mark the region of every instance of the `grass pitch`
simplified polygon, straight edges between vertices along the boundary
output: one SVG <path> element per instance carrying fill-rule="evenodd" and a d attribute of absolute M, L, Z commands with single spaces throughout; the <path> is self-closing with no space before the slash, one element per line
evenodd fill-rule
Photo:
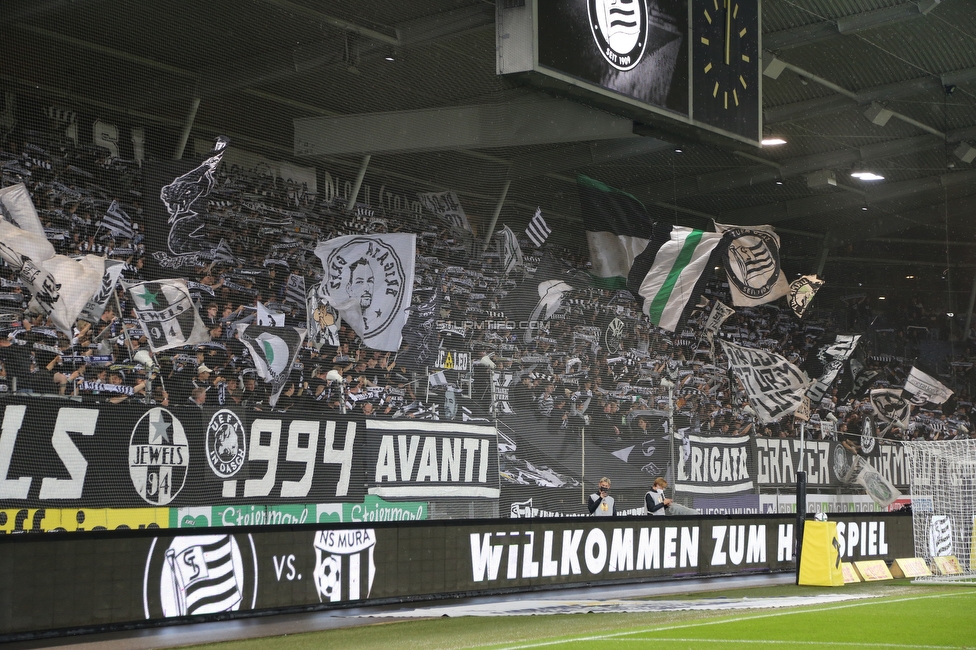
<path fill-rule="evenodd" d="M 670 650 L 737 650 L 741 648 L 767 648 L 774 650 L 825 648 L 881 649 L 885 648 L 952 649 L 976 648 L 976 588 L 957 586 L 920 586 L 902 580 L 883 583 L 850 585 L 832 590 L 789 585 L 666 597 L 662 600 L 691 600 L 695 598 L 760 598 L 815 595 L 821 593 L 861 593 L 873 597 L 860 600 L 802 607 L 735 611 L 674 611 L 633 614 L 621 613 L 526 616 L 435 618 L 234 642 L 234 649 L 302 650 L 314 648 L 399 649 L 487 649 L 494 650 L 630 648 L 655 647 Z M 217 644 L 198 647 L 225 650 L 231 645 Z"/>

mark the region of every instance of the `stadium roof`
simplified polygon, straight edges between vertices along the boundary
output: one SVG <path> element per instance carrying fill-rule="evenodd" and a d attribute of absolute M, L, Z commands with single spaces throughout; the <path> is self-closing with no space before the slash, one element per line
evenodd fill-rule
<path fill-rule="evenodd" d="M 699 227 L 719 223 L 775 225 L 783 237 L 784 264 L 791 273 L 822 271 L 833 288 L 879 295 L 901 291 L 953 292 L 955 309 L 965 309 L 976 272 L 976 167 L 976 3 L 972 0 L 765 0 L 762 11 L 763 68 L 763 109 L 765 133 L 788 141 L 777 148 L 712 142 L 657 128 L 634 128 L 618 137 L 523 144 L 505 137 L 486 137 L 474 145 L 453 133 L 421 151 L 356 151 L 355 144 L 385 137 L 375 121 L 349 122 L 351 145 L 324 156 L 295 156 L 294 119 L 382 115 L 395 126 L 408 112 L 477 107 L 492 115 L 547 100 L 538 90 L 496 75 L 495 3 L 488 0 L 369 1 L 255 0 L 112 2 L 98 0 L 8 2 L 0 35 L 0 85 L 143 120 L 178 133 L 193 110 L 192 136 L 202 139 L 225 133 L 239 146 L 353 179 L 368 153 L 367 183 L 400 193 L 455 189 L 476 226 L 485 228 L 504 193 L 499 223 L 522 227 L 540 205 L 561 241 L 582 246 L 575 176 L 581 172 L 630 192 L 644 202 L 653 218 Z M 885 179 L 872 184 L 850 177 L 852 169 L 875 171 Z M 817 182 L 832 171 L 837 185 Z"/>

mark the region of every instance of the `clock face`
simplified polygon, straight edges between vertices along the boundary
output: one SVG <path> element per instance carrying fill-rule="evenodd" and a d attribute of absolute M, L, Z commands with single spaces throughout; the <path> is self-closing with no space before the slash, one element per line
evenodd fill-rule
<path fill-rule="evenodd" d="M 760 133 L 759 104 L 759 41 L 758 0 L 693 0 L 692 9 L 693 89 L 693 119 L 756 140 Z"/>

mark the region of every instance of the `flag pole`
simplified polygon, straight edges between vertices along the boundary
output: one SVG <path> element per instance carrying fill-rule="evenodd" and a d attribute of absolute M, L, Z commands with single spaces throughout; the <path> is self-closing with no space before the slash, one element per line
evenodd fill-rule
<path fill-rule="evenodd" d="M 581 428 L 581 503 L 586 505 L 585 480 L 585 426 Z"/>
<path fill-rule="evenodd" d="M 678 473 L 674 453 L 674 440 L 675 436 L 674 425 L 674 404 L 673 395 L 674 383 L 669 381 L 668 394 L 668 417 L 669 451 L 669 460 L 672 472 L 672 498 L 677 496 L 678 481 L 677 480 Z"/>

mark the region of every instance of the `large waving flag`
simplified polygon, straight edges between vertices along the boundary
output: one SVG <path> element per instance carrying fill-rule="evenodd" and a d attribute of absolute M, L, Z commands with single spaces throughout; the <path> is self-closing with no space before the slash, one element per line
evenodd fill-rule
<path fill-rule="evenodd" d="M 775 422 L 799 409 L 803 402 L 805 391 L 810 382 L 801 370 L 780 355 L 764 350 L 743 347 L 724 340 L 720 342 L 729 360 L 729 369 L 733 371 L 746 391 L 749 400 L 761 422 L 766 423 Z"/>
<path fill-rule="evenodd" d="M 117 200 L 113 200 L 102 219 L 98 224 L 100 228 L 104 228 L 110 232 L 114 237 L 118 237 L 126 239 L 131 239 L 133 235 L 132 221 L 128 214 L 122 209 Z"/>
<path fill-rule="evenodd" d="M 602 284 L 618 288 L 624 288 L 630 270 L 636 256 L 646 248 L 651 234 L 651 222 L 643 205 L 634 196 L 586 176 L 578 175 L 577 180 L 581 212 L 588 243 L 593 275 L 602 280 Z"/>
<path fill-rule="evenodd" d="M 21 192 L 10 193 L 6 187 L 0 197 L 0 258 L 17 273 L 32 295 L 28 311 L 48 316 L 57 329 L 71 336 L 76 321 L 87 302 L 98 290 L 104 270 L 105 258 L 89 255 L 76 260 L 63 255 L 56 255 L 51 243 L 47 240 L 28 196 L 25 201 Z"/>
<path fill-rule="evenodd" d="M 541 208 L 537 208 L 525 231 L 526 234 L 536 248 L 541 248 L 552 231 L 546 222 L 542 215 Z"/>
<path fill-rule="evenodd" d="M 135 283 L 122 282 L 139 321 L 153 351 L 157 352 L 186 345 L 193 345 L 210 341 L 210 336 L 194 305 L 186 282 L 181 279 L 169 279 L 165 280 Z"/>
<path fill-rule="evenodd" d="M 25 231 L 30 232 L 43 238 L 45 234 L 43 225 L 40 221 L 29 192 L 24 183 L 20 183 L 0 189 L 0 216 L 15 226 Z"/>
<path fill-rule="evenodd" d="M 452 226 L 456 228 L 470 231 L 471 229 L 465 213 L 455 192 L 451 191 L 436 193 L 417 193 L 423 206 Z"/>
<path fill-rule="evenodd" d="M 300 351 L 306 335 L 306 329 L 291 327 L 265 327 L 240 323 L 236 325 L 240 340 L 249 351 L 258 375 L 272 386 L 269 403 L 273 408 L 286 385 L 296 357 Z"/>
<path fill-rule="evenodd" d="M 344 322 L 351 326 L 368 348 L 397 352 L 401 342 L 401 336 L 411 304 L 415 271 L 416 235 L 392 233 L 371 235 L 349 235 L 319 243 L 315 250 L 323 265 L 325 277 L 316 290 L 319 299 L 333 306 Z"/>
<path fill-rule="evenodd" d="M 928 402 L 936 404 L 942 404 L 948 401 L 953 395 L 953 391 L 932 375 L 924 372 L 917 367 L 913 366 L 905 382 L 902 394 L 911 404 L 922 405 Z"/>
<path fill-rule="evenodd" d="M 500 304 L 507 319 L 516 322 L 523 331 L 521 337 L 524 342 L 529 343 L 544 330 L 545 324 L 563 304 L 566 294 L 572 290 L 591 286 L 592 282 L 586 275 L 567 267 L 550 254 L 545 253 L 532 278 L 527 278 L 517 287 L 508 293 Z"/>
<path fill-rule="evenodd" d="M 523 254 L 515 234 L 506 224 L 502 230 L 496 233 L 498 245 L 505 273 L 509 273 L 517 267 L 523 265 Z"/>
<path fill-rule="evenodd" d="M 716 231 L 729 235 L 730 239 L 725 265 L 734 306 L 754 306 L 764 304 L 789 294 L 790 286 L 781 268 L 779 250 L 780 240 L 772 227 L 767 225 L 744 227 L 726 225 L 715 223 Z"/>
<path fill-rule="evenodd" d="M 662 241 L 662 226 L 656 226 L 653 236 L 646 249 L 635 261 L 628 279 L 628 287 L 644 299 L 643 312 L 648 315 L 652 323 L 668 331 L 675 331 L 684 323 L 690 312 L 694 308 L 714 265 L 714 257 L 721 255 L 728 240 L 723 238 L 722 234 L 675 226 L 671 230 L 669 239 Z"/>

